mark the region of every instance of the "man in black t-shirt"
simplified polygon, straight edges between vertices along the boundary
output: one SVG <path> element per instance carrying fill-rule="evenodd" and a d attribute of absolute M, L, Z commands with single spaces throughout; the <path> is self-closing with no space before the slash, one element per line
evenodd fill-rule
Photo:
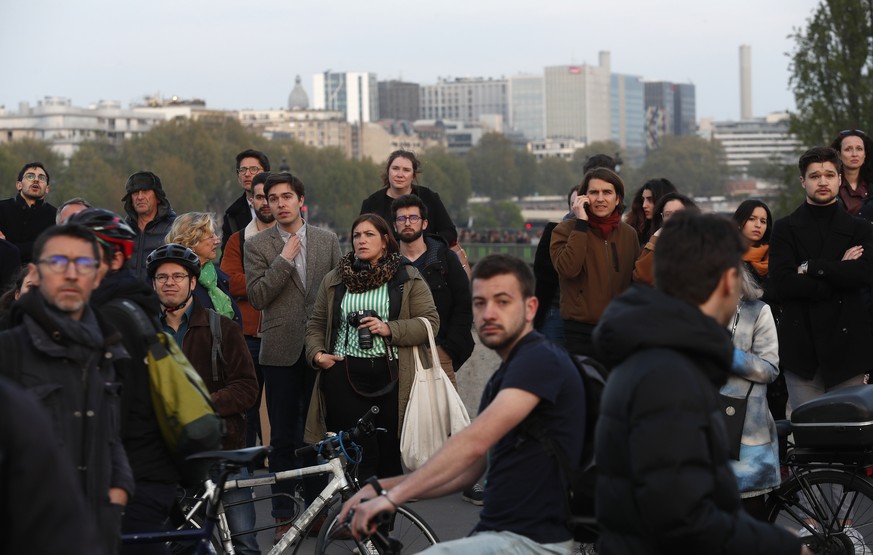
<path fill-rule="evenodd" d="M 533 330 L 532 325 L 538 302 L 534 294 L 534 279 L 530 268 L 521 260 L 505 255 L 489 255 L 475 265 L 472 276 L 474 324 L 482 343 L 499 353 L 502 363 L 485 388 L 478 416 L 468 428 L 455 435 L 423 466 L 412 474 L 381 480 L 383 491 L 377 493 L 368 485 L 344 505 L 341 520 L 350 509 L 355 510 L 351 531 L 357 538 L 375 529 L 372 518 L 383 511 L 390 511 L 411 499 L 443 496 L 469 487 L 487 472 L 484 503 L 479 522 L 470 537 L 435 545 L 424 552 L 430 555 L 444 553 L 570 553 L 574 544 L 567 525 L 567 486 L 556 459 L 547 454 L 541 443 L 520 436 L 520 424 L 535 413 L 547 424 L 548 431 L 570 460 L 580 459 L 584 440 L 585 418 L 584 388 L 579 374 L 567 353 Z"/>

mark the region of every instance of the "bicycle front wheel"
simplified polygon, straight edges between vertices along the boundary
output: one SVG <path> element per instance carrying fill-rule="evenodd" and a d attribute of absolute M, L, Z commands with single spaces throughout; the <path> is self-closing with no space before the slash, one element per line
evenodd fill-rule
<path fill-rule="evenodd" d="M 847 471 L 832 469 L 823 469 L 799 473 L 768 496 L 768 511 L 770 522 L 800 534 L 805 544 L 816 554 L 836 554 L 873 553 L 868 546 L 873 545 L 873 484 L 866 476 Z"/>
<path fill-rule="evenodd" d="M 417 553 L 439 541 L 435 532 L 421 517 L 405 506 L 401 505 L 395 513 L 391 521 L 384 525 L 383 533 L 399 540 L 403 544 L 402 553 Z M 345 531 L 341 529 L 341 524 L 337 519 L 342 503 L 335 503 L 328 514 L 326 522 L 319 534 L 316 547 L 316 553 L 320 555 L 338 555 L 379 553 L 370 541 L 358 542 Z"/>

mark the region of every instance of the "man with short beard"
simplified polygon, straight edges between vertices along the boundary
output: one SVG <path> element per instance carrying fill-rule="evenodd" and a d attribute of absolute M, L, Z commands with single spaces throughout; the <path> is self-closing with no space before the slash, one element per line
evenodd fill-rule
<path fill-rule="evenodd" d="M 29 162 L 23 166 L 18 175 L 16 186 L 18 193 L 14 197 L 0 201 L 0 238 L 9 241 L 18 248 L 22 263 L 31 262 L 33 241 L 42 231 L 55 224 L 56 208 L 44 200 L 50 189 L 50 177 L 42 162 Z"/>
<path fill-rule="evenodd" d="M 263 191 L 265 181 L 269 176 L 269 172 L 262 172 L 253 177 L 250 190 L 245 192 L 250 198 L 256 216 L 243 229 L 232 234 L 226 243 L 220 267 L 228 275 L 230 282 L 230 292 L 237 304 L 243 317 L 243 330 L 248 348 L 253 360 L 259 385 L 259 393 L 257 401 L 246 413 L 246 446 L 252 446 L 256 444 L 257 437 L 261 435 L 259 414 L 261 402 L 261 391 L 264 383 L 262 370 L 259 361 L 261 342 L 260 332 L 261 312 L 253 307 L 248 300 L 244 262 L 244 251 L 246 241 L 261 231 L 275 225 L 275 220 Z"/>
<path fill-rule="evenodd" d="M 358 538 L 376 528 L 375 517 L 413 499 L 440 497 L 472 486 L 487 471 L 484 505 L 477 525 L 470 537 L 434 545 L 422 553 L 430 555 L 444 554 L 503 553 L 532 554 L 537 553 L 570 554 L 574 545 L 568 525 L 567 486 L 558 461 L 541 442 L 532 440 L 521 430 L 528 418 L 545 423 L 546 433 L 570 460 L 580 460 L 585 434 L 585 391 L 580 375 L 566 352 L 532 329 L 537 306 L 532 271 L 524 261 L 506 255 L 494 254 L 485 257 L 472 268 L 473 316 L 476 330 L 483 344 L 495 351 L 503 361 L 484 388 L 478 417 L 467 428 L 449 438 L 445 445 L 423 466 L 409 475 L 380 479 L 382 491 L 375 491 L 369 484 L 343 505 L 340 521 L 353 509 L 351 532 Z"/>
<path fill-rule="evenodd" d="M 455 372 L 468 359 L 474 348 L 474 343 L 471 332 L 472 318 L 470 288 L 469 281 L 459 259 L 441 236 L 423 235 L 428 228 L 428 208 L 418 196 L 410 194 L 397 197 L 391 205 L 394 227 L 399 241 L 400 251 L 422 275 L 430 287 L 440 318 L 440 326 L 436 339 L 440 364 L 456 388 Z"/>
<path fill-rule="evenodd" d="M 868 223 L 841 210 L 836 201 L 841 181 L 839 154 L 831 148 L 815 147 L 804 153 L 799 160 L 800 180 L 806 194 L 805 202 L 790 215 L 776 222 L 770 241 L 770 287 L 782 310 L 777 326 L 780 364 L 784 371 L 791 406 L 795 407 L 830 390 L 864 383 L 864 377 L 873 367 L 867 348 L 873 340 L 862 293 L 873 281 L 873 231 Z"/>

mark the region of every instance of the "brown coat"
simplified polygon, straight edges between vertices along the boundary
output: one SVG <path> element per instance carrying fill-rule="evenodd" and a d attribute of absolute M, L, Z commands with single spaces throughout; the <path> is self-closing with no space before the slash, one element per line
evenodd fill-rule
<path fill-rule="evenodd" d="M 221 317 L 222 346 L 221 351 L 225 362 L 218 360 L 219 378 L 218 382 L 213 379 L 211 358 L 213 337 L 209 327 L 208 313 L 195 297 L 187 331 L 182 342 L 181 349 L 206 384 L 218 414 L 225 419 L 227 431 L 223 444 L 224 449 L 237 449 L 245 446 L 245 425 L 244 414 L 255 402 L 259 388 L 252 360 L 240 327 L 224 316 Z"/>
<path fill-rule="evenodd" d="M 550 247 L 551 260 L 559 277 L 561 295 L 560 302 L 560 314 L 563 319 L 592 324 L 597 324 L 608 303 L 630 285 L 635 261 L 639 252 L 638 236 L 632 227 L 623 222 L 604 241 L 589 230 L 587 221 L 571 217 L 557 225 L 553 231 Z"/>
<path fill-rule="evenodd" d="M 646 244 L 636 260 L 633 273 L 633 281 L 649 285 L 654 287 L 654 255 L 655 247 L 658 237 L 653 235 Z"/>
<path fill-rule="evenodd" d="M 386 322 L 391 331 L 391 345 L 400 347 L 398 356 L 399 374 L 398 392 L 399 398 L 399 416 L 398 435 L 401 431 L 415 372 L 412 348 L 427 342 L 427 331 L 419 316 L 427 318 L 436 334 L 439 329 L 439 318 L 429 287 L 417 270 L 410 265 L 404 265 L 397 272 L 408 271 L 410 279 L 403 284 L 400 313 L 397 320 Z M 312 366 L 318 368 L 314 363 L 315 355 L 320 351 L 330 352 L 329 340 L 332 334 L 334 295 L 336 288 L 341 282 L 338 270 L 332 270 L 325 277 L 321 284 L 313 312 L 307 325 L 305 342 L 307 359 Z M 321 440 L 327 432 L 322 394 L 320 388 L 321 374 L 332 369 L 318 371 L 306 421 L 304 442 L 315 443 Z M 422 364 L 429 364 L 424 359 Z M 341 430 L 330 430 L 337 433 Z"/>

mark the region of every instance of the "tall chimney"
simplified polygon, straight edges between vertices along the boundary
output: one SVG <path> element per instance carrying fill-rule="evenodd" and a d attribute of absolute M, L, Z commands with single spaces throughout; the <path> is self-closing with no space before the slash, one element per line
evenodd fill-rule
<path fill-rule="evenodd" d="M 742 120 L 753 119 L 751 80 L 751 47 L 745 44 L 740 46 L 739 50 L 740 70 L 740 115 Z"/>

